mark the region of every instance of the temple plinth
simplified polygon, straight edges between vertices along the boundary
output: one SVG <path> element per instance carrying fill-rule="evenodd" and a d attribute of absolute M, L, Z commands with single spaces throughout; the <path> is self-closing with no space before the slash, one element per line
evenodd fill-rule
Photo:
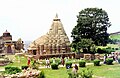
<path fill-rule="evenodd" d="M 42 36 L 31 43 L 28 50 L 29 52 L 30 47 L 32 50 L 32 47 L 36 47 L 40 46 L 39 47 L 39 54 L 56 54 L 65 53 L 69 53 L 70 52 L 70 48 L 69 45 L 70 47 L 70 42 L 68 37 L 63 27 L 63 25 L 60 19 L 59 20 L 57 13 L 55 17 L 56 18 L 54 18 L 50 29 L 48 33 L 47 31 L 47 34 Z M 37 49 L 38 49 L 38 48 L 35 48 Z"/>

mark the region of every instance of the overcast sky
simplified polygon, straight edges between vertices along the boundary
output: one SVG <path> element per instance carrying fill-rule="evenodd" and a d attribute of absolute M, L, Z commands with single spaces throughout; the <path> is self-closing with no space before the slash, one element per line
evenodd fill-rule
<path fill-rule="evenodd" d="M 119 21 L 120 17 L 120 10 L 119 6 L 120 4 L 120 0 L 0 0 L 0 35 L 2 35 L 2 33 L 6 31 L 6 29 L 10 32 L 13 37 L 13 40 L 18 40 L 18 38 L 20 38 L 24 41 L 28 40 L 32 40 L 32 41 L 43 35 L 45 35 L 49 30 L 51 26 L 53 20 L 57 12 L 59 18 L 60 18 L 65 30 L 68 35 L 71 41 L 70 35 L 71 37 L 71 32 L 73 28 L 76 24 L 76 19 L 77 21 L 76 15 L 78 15 L 78 12 L 82 10 L 82 9 L 94 7 L 101 8 L 107 12 L 111 23 L 112 23 L 112 25 L 108 30 L 109 34 L 111 32 L 115 32 L 120 31 L 120 25 Z"/>

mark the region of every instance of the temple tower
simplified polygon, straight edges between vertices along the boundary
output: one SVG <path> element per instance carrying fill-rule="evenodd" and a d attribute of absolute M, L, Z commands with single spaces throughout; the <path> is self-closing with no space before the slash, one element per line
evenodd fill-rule
<path fill-rule="evenodd" d="M 63 27 L 63 25 L 60 19 L 59 20 L 57 13 L 55 17 L 56 18 L 54 18 L 50 29 L 47 33 L 47 34 L 42 36 L 34 41 L 30 44 L 30 48 L 35 47 L 34 42 L 36 42 L 36 44 L 40 46 L 40 53 L 38 54 L 54 54 L 65 53 L 69 53 L 70 52 L 70 48 L 69 45 L 70 47 L 70 42 L 68 37 Z"/>

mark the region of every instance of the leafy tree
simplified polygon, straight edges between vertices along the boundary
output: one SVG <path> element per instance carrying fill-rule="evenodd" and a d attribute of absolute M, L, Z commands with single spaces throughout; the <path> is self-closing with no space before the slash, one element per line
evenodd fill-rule
<path fill-rule="evenodd" d="M 108 42 L 109 38 L 109 34 L 107 32 L 107 28 L 111 26 L 110 22 L 109 21 L 108 15 L 106 11 L 98 8 L 87 8 L 79 12 L 79 15 L 77 16 L 78 20 L 77 19 L 77 24 L 73 29 L 71 35 L 72 33 L 71 37 L 73 37 L 72 46 L 73 47 L 76 49 L 78 49 L 75 47 L 78 47 L 77 43 L 79 42 L 80 44 L 81 39 L 92 39 L 92 41 L 93 41 L 95 45 L 106 46 L 106 45 Z"/>

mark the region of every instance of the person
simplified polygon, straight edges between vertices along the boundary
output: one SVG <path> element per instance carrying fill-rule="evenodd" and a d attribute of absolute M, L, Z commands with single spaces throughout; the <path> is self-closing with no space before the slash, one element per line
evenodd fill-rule
<path fill-rule="evenodd" d="M 31 61 L 29 56 L 28 59 L 27 65 L 30 66 L 30 61 Z"/>
<path fill-rule="evenodd" d="M 78 68 L 78 67 L 76 63 L 72 70 L 72 72 L 73 74 L 77 74 Z"/>
<path fill-rule="evenodd" d="M 114 57 L 116 62 L 118 62 L 118 53 L 116 52 Z"/>
<path fill-rule="evenodd" d="M 62 58 L 61 62 L 64 67 L 65 62 L 64 58 Z"/>
<path fill-rule="evenodd" d="M 106 64 L 107 54 L 104 54 L 104 58 L 103 61 L 104 59 L 104 64 Z"/>
<path fill-rule="evenodd" d="M 46 59 L 46 63 L 47 69 L 50 65 L 50 63 L 49 59 Z"/>
<path fill-rule="evenodd" d="M 53 63 L 55 63 L 55 58 L 53 58 Z"/>

